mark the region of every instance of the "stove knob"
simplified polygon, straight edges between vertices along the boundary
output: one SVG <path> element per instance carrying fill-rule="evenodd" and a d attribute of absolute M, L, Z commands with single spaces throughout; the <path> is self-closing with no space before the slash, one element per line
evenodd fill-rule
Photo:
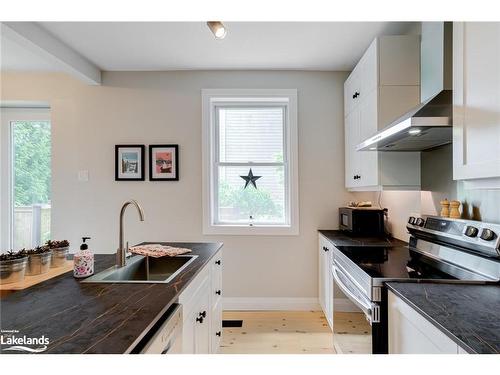
<path fill-rule="evenodd" d="M 415 218 L 413 217 L 409 217 L 408 223 L 413 225 L 414 223 L 415 225 Z"/>
<path fill-rule="evenodd" d="M 486 241 L 490 241 L 494 239 L 496 236 L 495 232 L 492 231 L 492 230 L 485 228 L 484 230 L 483 228 L 480 238 Z"/>
<path fill-rule="evenodd" d="M 464 231 L 465 236 L 470 237 L 472 238 L 477 236 L 479 231 L 478 228 L 471 226 L 467 226 L 465 232 Z"/>
<path fill-rule="evenodd" d="M 422 227 L 423 227 L 425 221 L 423 221 L 425 220 L 421 218 L 417 218 L 415 222 L 416 225 Z"/>

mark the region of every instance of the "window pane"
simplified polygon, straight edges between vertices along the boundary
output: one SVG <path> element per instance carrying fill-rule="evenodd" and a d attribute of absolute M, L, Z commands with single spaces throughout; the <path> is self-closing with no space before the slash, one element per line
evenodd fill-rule
<path fill-rule="evenodd" d="M 13 249 L 29 248 L 37 246 L 50 239 L 50 213 L 51 207 L 50 203 L 51 191 L 51 136 L 50 121 L 16 121 L 11 123 L 13 158 L 13 229 Z"/>
<path fill-rule="evenodd" d="M 240 108 L 226 108 L 218 108 L 219 153 L 221 162 L 276 162 L 283 161 L 283 119 L 284 107 Z"/>
<path fill-rule="evenodd" d="M 252 223 L 287 224 L 285 218 L 285 199 L 284 168 L 283 166 L 252 167 L 253 176 L 262 176 L 255 181 L 257 189 L 250 183 L 245 189 L 245 180 L 239 176 L 248 176 L 250 167 L 243 167 L 219 167 L 218 217 L 218 221 L 224 223 L 247 224 Z"/>

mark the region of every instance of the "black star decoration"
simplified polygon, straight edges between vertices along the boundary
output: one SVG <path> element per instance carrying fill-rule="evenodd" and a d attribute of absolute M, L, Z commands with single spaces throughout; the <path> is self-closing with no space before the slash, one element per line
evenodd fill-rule
<path fill-rule="evenodd" d="M 254 176 L 251 167 L 250 169 L 247 176 L 240 176 L 241 178 L 245 180 L 245 184 L 244 188 L 245 190 L 250 183 L 255 187 L 253 188 L 257 189 L 256 182 L 256 180 L 260 179 L 263 176 Z"/>

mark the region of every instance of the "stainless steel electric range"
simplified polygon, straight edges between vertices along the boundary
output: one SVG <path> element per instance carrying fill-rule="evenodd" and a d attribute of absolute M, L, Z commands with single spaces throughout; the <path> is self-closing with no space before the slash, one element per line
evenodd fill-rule
<path fill-rule="evenodd" d="M 333 259 L 332 272 L 336 288 L 340 289 L 365 315 L 369 325 L 363 332 L 366 353 L 388 353 L 387 326 L 387 291 L 383 284 L 388 281 L 404 281 L 413 282 L 424 281 L 454 283 L 494 283 L 500 281 L 500 225 L 467 220 L 443 218 L 430 216 L 410 217 L 407 226 L 410 236 L 409 245 L 400 247 L 368 247 L 338 246 L 333 249 Z M 336 331 L 334 318 L 334 340 L 347 332 Z"/>

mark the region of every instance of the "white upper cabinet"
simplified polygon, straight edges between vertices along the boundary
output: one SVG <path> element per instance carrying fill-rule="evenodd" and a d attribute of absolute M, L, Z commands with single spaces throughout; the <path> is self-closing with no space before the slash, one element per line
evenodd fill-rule
<path fill-rule="evenodd" d="M 345 114 L 345 186 L 351 191 L 372 191 L 388 189 L 399 190 L 420 189 L 420 153 L 405 153 L 404 157 L 399 153 L 368 151 L 356 151 L 356 146 L 390 123 L 413 107 L 420 103 L 420 37 L 413 35 L 407 36 L 385 36 L 375 39 L 369 47 L 344 84 Z"/>
<path fill-rule="evenodd" d="M 496 22 L 455 22 L 453 30 L 453 154 L 453 174 L 455 180 L 482 179 L 493 179 L 500 182 L 500 23 Z"/>

